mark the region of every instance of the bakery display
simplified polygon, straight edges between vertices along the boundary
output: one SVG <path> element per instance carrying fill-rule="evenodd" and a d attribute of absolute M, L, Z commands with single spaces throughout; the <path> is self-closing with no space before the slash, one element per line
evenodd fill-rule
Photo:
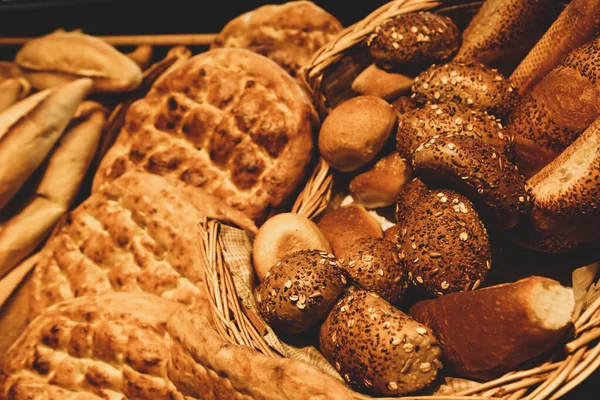
<path fill-rule="evenodd" d="M 437 14 L 425 12 L 403 14 L 387 19 L 376 26 L 366 42 L 370 53 L 377 64 L 388 71 L 396 67 L 414 64 L 419 64 L 450 60 L 457 50 L 460 44 L 460 37 L 458 29 L 451 19 Z"/>
<path fill-rule="evenodd" d="M 342 25 L 336 18 L 312 2 L 306 1 L 290 1 L 280 5 L 272 4 L 265 5 L 243 14 L 232 20 L 224 27 L 211 44 L 211 49 L 227 47 L 245 48 L 272 59 L 294 77 L 298 77 L 299 69 L 308 63 L 313 53 L 333 39 L 336 34 L 342 30 Z"/>
<path fill-rule="evenodd" d="M 462 135 L 456 135 L 448 134 L 433 138 L 428 142 L 419 146 L 414 152 L 412 163 L 416 176 L 431 186 L 450 186 L 470 198 L 484 221 L 491 226 L 502 228 L 510 228 L 516 226 L 527 211 L 531 200 L 528 187 L 524 179 L 517 168 L 502 154 L 497 152 L 493 147 L 481 140 Z"/>
<path fill-rule="evenodd" d="M 243 212 L 252 219 L 262 220 L 269 209 L 281 205 L 297 188 L 308 164 L 312 147 L 312 108 L 298 84 L 279 66 L 265 57 L 244 49 L 225 48 L 208 51 L 193 57 L 157 82 L 143 99 L 133 104 L 128 110 L 125 124 L 114 145 L 103 159 L 94 180 L 93 192 L 98 191 L 106 184 L 129 170 L 144 170 L 150 173 L 176 178 L 183 184 L 200 188 L 220 198 L 227 204 Z"/>
<path fill-rule="evenodd" d="M 295 213 L 282 213 L 268 219 L 260 228 L 254 240 L 253 246 L 252 257 L 255 272 L 261 282 L 269 270 L 278 262 L 285 257 L 297 251 L 304 250 L 320 250 L 330 254 L 332 249 L 327 239 L 316 224 L 306 217 Z"/>
<path fill-rule="evenodd" d="M 450 294 L 436 299 L 419 302 L 410 309 L 409 315 L 437 332 L 446 362 L 445 365 L 463 376 L 479 379 L 489 379 L 507 372 L 528 360 L 550 350 L 565 334 L 570 326 L 574 302 L 571 290 L 550 279 L 541 277 L 530 277 L 516 282 L 499 285 L 475 291 Z M 452 315 L 452 321 L 446 317 Z"/>
<path fill-rule="evenodd" d="M 376 293 L 391 304 L 397 304 L 401 301 L 408 284 L 408 276 L 399 257 L 395 243 L 380 237 L 369 237 L 356 240 L 350 245 L 350 250 L 346 252 L 343 267 L 353 282 L 362 288 Z"/>
<path fill-rule="evenodd" d="M 141 82 L 142 74 L 139 66 L 126 56 L 105 42 L 92 36 L 77 32 L 56 31 L 48 35 L 37 38 L 26 43 L 16 56 L 15 61 L 30 83 L 39 90 L 59 86 L 83 77 L 93 80 L 93 91 L 98 92 L 118 92 L 134 90 Z"/>
<path fill-rule="evenodd" d="M 466 197 L 447 189 L 426 191 L 416 198 L 412 206 L 407 210 L 399 224 L 397 239 L 399 258 L 403 263 L 405 272 L 412 283 L 432 297 L 439 297 L 453 292 L 474 290 L 481 286 L 492 266 L 490 242 L 487 231 L 470 201 Z"/>
<path fill-rule="evenodd" d="M 486 0 L 483 5 L 393 0 L 344 30 L 334 16 L 308 1 L 262 6 L 228 22 L 219 34 L 96 36 L 59 30 L 38 38 L 0 38 L 0 46 L 18 42 L 15 60 L 0 65 L 0 398 L 121 398 L 349 399 L 405 396 L 558 399 L 596 370 L 600 305 L 598 280 L 599 120 L 594 113 L 596 40 L 565 52 L 565 45 L 593 35 L 593 6 L 577 34 L 563 24 L 590 4 L 575 0 L 544 37 L 525 59 L 525 68 L 550 65 L 557 54 L 571 53 L 528 93 L 537 71 L 521 81 L 514 67 L 562 7 L 544 0 L 524 4 L 510 0 Z M 547 39 L 559 31 L 568 37 L 549 52 Z"/>
<path fill-rule="evenodd" d="M 354 171 L 372 161 L 383 148 L 391 134 L 396 121 L 396 116 L 391 106 L 385 100 L 372 96 L 357 96 L 337 106 L 327 117 L 323 122 L 319 134 L 318 145 L 321 156 L 334 168 L 341 171 Z"/>
<path fill-rule="evenodd" d="M 285 333 L 298 333 L 308 330 L 325 318 L 339 298 L 348 281 L 341 262 L 333 254 L 320 250 L 300 250 L 286 256 L 279 261 L 268 271 L 260 285 L 256 289 L 256 300 L 258 304 L 258 310 L 265 320 L 276 332 Z"/>
<path fill-rule="evenodd" d="M 600 112 L 596 106 L 600 96 L 598 81 L 600 74 L 596 66 L 600 61 L 600 39 L 595 39 L 579 47 L 574 49 L 533 88 L 519 103 L 510 117 L 507 127 L 514 135 L 514 143 L 515 161 L 526 178 L 530 178 L 560 154 L 596 119 L 600 116 Z"/>
<path fill-rule="evenodd" d="M 338 303 L 322 325 L 319 338 L 320 349 L 328 360 L 334 365 L 347 382 L 361 391 L 377 395 L 396 396 L 421 389 L 433 381 L 442 367 L 440 360 L 441 352 L 438 340 L 428 327 L 415 321 L 373 292 L 362 290 L 355 290 L 347 293 Z"/>

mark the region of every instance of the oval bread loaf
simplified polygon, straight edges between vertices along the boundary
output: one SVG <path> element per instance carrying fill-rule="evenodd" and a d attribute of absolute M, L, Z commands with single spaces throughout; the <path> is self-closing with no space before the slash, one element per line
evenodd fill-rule
<path fill-rule="evenodd" d="M 432 331 L 422 324 L 418 323 L 374 293 L 363 290 L 355 290 L 347 293 L 335 306 L 321 327 L 319 344 L 321 352 L 347 382 L 360 391 L 378 395 L 398 395 L 416 391 L 432 383 L 442 366 L 440 359 L 441 353 L 437 339 Z"/>
<path fill-rule="evenodd" d="M 385 69 L 393 69 L 399 66 L 449 60 L 456 52 L 460 44 L 460 37 L 459 30 L 450 18 L 429 12 L 420 12 L 402 14 L 385 20 L 375 27 L 373 32 L 366 41 L 371 55 L 377 64 Z"/>
<path fill-rule="evenodd" d="M 499 119 L 482 111 L 471 109 L 463 105 L 452 103 L 444 104 L 429 104 L 424 107 L 410 111 L 398 117 L 398 129 L 396 138 L 397 150 L 405 159 L 410 160 L 416 148 L 421 144 L 431 139 L 434 135 L 451 134 L 459 134 L 480 139 L 490 144 L 500 153 L 511 159 L 511 150 L 512 138 L 504 129 Z"/>
<path fill-rule="evenodd" d="M 413 158 L 413 167 L 417 176 L 430 186 L 434 187 L 450 187 L 463 194 L 471 200 L 487 226 L 507 229 L 517 225 L 529 206 L 530 198 L 525 181 L 515 166 L 488 144 L 480 140 L 460 135 L 447 135 L 439 137 L 434 137 L 415 151 Z"/>
<path fill-rule="evenodd" d="M 470 201 L 466 197 L 447 189 L 426 192 L 419 196 L 400 224 L 397 246 L 400 253 L 399 257 L 403 262 L 410 279 L 416 287 L 421 287 L 429 296 L 438 297 L 448 293 L 477 289 L 485 279 L 491 266 L 491 250 L 487 231 Z"/>
<path fill-rule="evenodd" d="M 413 92 L 418 104 L 424 104 L 428 102 L 439 103 L 452 102 L 462 104 L 468 107 L 488 112 L 496 117 L 505 118 L 514 106 L 518 97 L 517 92 L 510 82 L 497 70 L 478 63 L 463 63 L 451 62 L 443 65 L 433 65 L 416 77 L 413 87 Z"/>
<path fill-rule="evenodd" d="M 307 330 L 324 319 L 337 301 L 347 283 L 346 272 L 342 269 L 340 261 L 331 254 L 321 250 L 301 250 L 285 257 L 268 271 L 263 281 L 256 289 L 256 296 L 259 312 L 265 320 L 277 333 L 297 333 Z"/>

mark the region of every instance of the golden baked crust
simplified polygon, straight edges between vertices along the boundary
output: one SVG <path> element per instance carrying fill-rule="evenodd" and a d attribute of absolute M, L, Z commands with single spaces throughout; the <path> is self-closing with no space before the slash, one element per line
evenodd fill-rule
<path fill-rule="evenodd" d="M 300 68 L 307 64 L 314 53 L 321 47 L 333 39 L 335 35 L 344 28 L 334 16 L 309 1 L 291 1 L 281 5 L 265 5 L 239 16 L 228 23 L 211 44 L 211 48 L 230 47 L 245 48 L 268 57 L 280 65 L 291 75 L 297 77 Z"/>
<path fill-rule="evenodd" d="M 8 351 L 0 378 L 0 398 L 14 400 L 31 399 L 34 392 L 35 398 L 69 400 L 73 399 L 218 400 L 288 399 L 351 400 L 352 396 L 345 387 L 307 364 L 294 360 L 270 358 L 246 347 L 225 343 L 209 325 L 205 317 L 186 310 L 179 304 L 145 293 L 113 293 L 99 296 L 88 296 L 57 304 L 38 317 Z"/>
<path fill-rule="evenodd" d="M 299 85 L 275 63 L 248 50 L 227 48 L 208 51 L 192 58 L 156 84 L 146 97 L 133 104 L 127 113 L 126 122 L 115 144 L 104 158 L 95 177 L 93 191 L 97 191 L 107 182 L 132 169 L 141 169 L 156 174 L 177 178 L 189 185 L 201 187 L 252 218 L 260 221 L 269 208 L 279 206 L 298 186 L 309 161 L 312 144 L 311 105 Z"/>

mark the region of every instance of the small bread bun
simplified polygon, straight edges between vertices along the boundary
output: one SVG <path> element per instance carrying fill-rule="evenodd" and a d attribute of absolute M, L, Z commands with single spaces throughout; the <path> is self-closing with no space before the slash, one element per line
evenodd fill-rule
<path fill-rule="evenodd" d="M 403 160 L 396 151 L 376 162 L 373 168 L 357 176 L 351 180 L 349 187 L 349 192 L 356 203 L 364 205 L 367 208 L 373 208 L 384 207 L 393 204 L 397 197 L 401 189 L 412 177 L 412 169 L 410 165 Z"/>
<path fill-rule="evenodd" d="M 471 63 L 467 64 L 453 62 L 443 65 L 433 65 L 415 78 L 413 89 L 417 103 L 424 104 L 428 102 L 435 103 L 443 103 L 452 102 L 465 105 L 470 108 L 486 111 L 495 116 L 501 118 L 505 118 L 515 105 L 518 97 L 517 91 L 509 81 L 497 70 L 478 63 Z"/>
<path fill-rule="evenodd" d="M 296 333 L 305 331 L 323 320 L 331 310 L 342 293 L 347 283 L 347 278 L 339 260 L 329 253 L 317 250 L 301 250 L 285 257 L 272 268 L 266 275 L 264 281 L 256 288 L 256 296 L 259 312 L 271 328 L 280 333 Z"/>
<path fill-rule="evenodd" d="M 340 258 L 344 258 L 352 243 L 358 239 L 368 237 L 383 237 L 381 225 L 371 216 L 363 206 L 354 204 L 340 207 L 324 215 L 318 226 L 321 231 L 329 241 L 335 255 Z"/>
<path fill-rule="evenodd" d="M 283 213 L 270 218 L 262 225 L 257 234 L 254 241 L 252 253 L 254 268 L 260 282 L 273 265 L 286 256 L 299 250 L 312 249 L 321 250 L 331 253 L 332 249 L 327 239 L 320 230 L 316 224 L 306 217 L 293 213 Z"/>
<path fill-rule="evenodd" d="M 430 187 L 452 187 L 469 198 L 474 204 L 486 225 L 506 229 L 516 226 L 529 209 L 530 197 L 525 180 L 520 174 L 516 166 L 509 162 L 505 156 L 499 153 L 491 146 L 481 140 L 461 135 L 451 135 L 435 136 L 428 142 L 419 146 L 413 156 L 413 167 L 417 176 Z"/>
<path fill-rule="evenodd" d="M 464 105 L 453 103 L 445 103 L 443 104 L 429 104 L 424 107 L 407 112 L 398 118 L 398 129 L 396 138 L 397 150 L 403 158 L 410 160 L 414 151 L 420 144 L 430 140 L 434 135 L 451 134 L 458 134 L 481 139 L 492 146 L 500 153 L 511 159 L 511 152 L 512 136 L 504 130 L 501 122 L 497 118 L 482 111 L 471 109 Z"/>
<path fill-rule="evenodd" d="M 381 98 L 388 101 L 396 98 L 401 95 L 410 93 L 414 78 L 406 75 L 394 72 L 388 72 L 379 68 L 374 63 L 360 73 L 354 80 L 352 84 L 352 89 L 356 92 L 362 95 L 369 95 Z"/>
<path fill-rule="evenodd" d="M 466 197 L 447 189 L 441 189 L 420 195 L 401 223 L 398 238 L 399 257 L 403 262 L 411 280 L 417 287 L 421 287 L 433 298 L 449 293 L 476 289 L 485 279 L 491 266 L 491 250 L 487 232 L 472 204 Z"/>
<path fill-rule="evenodd" d="M 387 301 L 393 304 L 398 304 L 402 299 L 404 293 L 408 285 L 408 276 L 402 265 L 398 255 L 395 243 L 383 238 L 369 237 L 371 238 L 361 238 L 354 242 L 345 256 L 345 260 L 343 267 L 354 282 L 356 282 L 360 287 L 374 292 L 378 294 Z"/>
<path fill-rule="evenodd" d="M 321 155 L 333 168 L 342 171 L 353 171 L 365 165 L 374 159 L 384 146 L 395 127 L 396 115 L 390 105 L 382 99 L 372 96 L 359 96 L 348 100 L 334 108 L 324 121 L 321 127 L 318 142 Z"/>
<path fill-rule="evenodd" d="M 399 66 L 421 64 L 448 60 L 457 52 L 461 42 L 459 30 L 450 18 L 428 12 L 402 14 L 385 20 L 377 26 L 367 40 L 367 44 L 371 55 L 377 64 L 385 69 L 392 69 Z"/>
<path fill-rule="evenodd" d="M 442 366 L 440 361 L 441 349 L 437 339 L 429 328 L 417 322 L 373 292 L 362 290 L 354 290 L 346 293 L 333 309 L 321 327 L 320 334 L 320 350 L 325 357 L 348 383 L 355 389 L 375 395 L 395 396 L 416 391 L 433 382 Z"/>
<path fill-rule="evenodd" d="M 397 197 L 396 204 L 396 222 L 402 222 L 405 217 L 405 213 L 411 208 L 415 200 L 422 194 L 428 192 L 428 188 L 419 178 L 415 178 L 402 187 Z"/>

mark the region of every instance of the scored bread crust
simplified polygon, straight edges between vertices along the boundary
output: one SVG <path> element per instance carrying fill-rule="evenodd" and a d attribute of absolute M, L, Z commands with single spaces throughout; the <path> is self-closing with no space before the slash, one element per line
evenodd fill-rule
<path fill-rule="evenodd" d="M 264 5 L 252 11 L 245 13 L 230 21 L 217 36 L 211 45 L 211 49 L 227 47 L 245 48 L 268 57 L 284 68 L 291 76 L 296 77 L 301 67 L 307 65 L 314 53 L 320 48 L 332 40 L 336 34 L 343 29 L 341 23 L 333 16 L 311 2 L 307 1 L 292 1 L 281 5 Z"/>
<path fill-rule="evenodd" d="M 207 318 L 184 309 L 181 305 L 146 293 L 112 293 L 99 296 L 83 297 L 56 305 L 37 318 L 25 331 L 7 353 L 0 380 L 0 397 L 18 400 L 27 399 L 34 393 L 41 398 L 79 399 L 122 398 L 157 400 L 167 399 L 182 400 L 200 399 L 207 400 L 294 399 L 349 400 L 353 398 L 344 386 L 311 366 L 295 360 L 270 358 L 244 346 L 228 344 L 210 327 Z"/>
<path fill-rule="evenodd" d="M 188 185 L 200 187 L 256 220 L 261 220 L 269 209 L 278 206 L 292 194 L 298 186 L 310 159 L 312 146 L 312 109 L 308 99 L 298 84 L 275 63 L 264 57 L 244 49 L 215 49 L 195 56 L 155 84 L 145 98 L 134 103 L 128 111 L 125 124 L 115 144 L 104 158 L 94 179 L 93 192 L 97 192 L 105 183 L 114 179 L 131 169 L 139 169 L 156 174 L 177 178 Z"/>

